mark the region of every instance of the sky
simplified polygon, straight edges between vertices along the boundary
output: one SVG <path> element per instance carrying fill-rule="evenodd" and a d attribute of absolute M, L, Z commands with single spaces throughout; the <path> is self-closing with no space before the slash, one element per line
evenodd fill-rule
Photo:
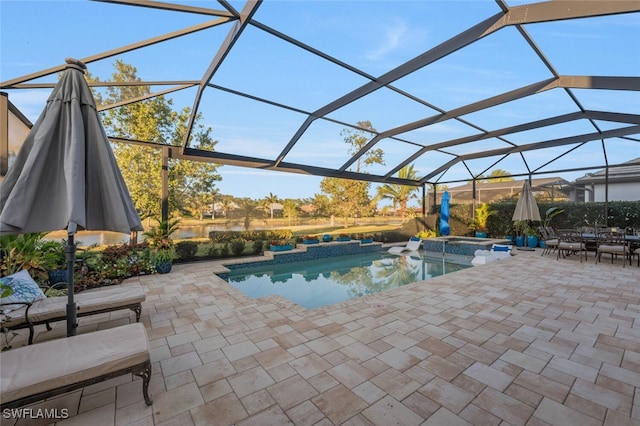
<path fill-rule="evenodd" d="M 454 1 L 291 1 L 265 0 L 253 18 L 374 76 L 379 76 L 500 11 L 494 0 Z M 0 0 L 0 81 L 5 81 L 62 64 L 66 57 L 82 58 L 210 20 L 201 16 L 79 0 L 55 1 Z M 276 39 L 255 28 L 247 28 L 212 79 L 213 84 L 291 106 L 303 112 L 313 111 L 367 82 L 353 72 L 318 59 L 307 52 Z M 549 72 L 513 28 L 506 28 L 396 82 L 397 88 L 413 92 L 445 111 L 549 78 Z M 631 43 L 640 33 L 640 13 L 527 26 L 526 30 L 561 75 L 607 75 L 638 76 L 640 68 L 640 43 Z M 200 107 L 204 125 L 212 127 L 217 151 L 275 159 L 307 116 L 297 111 L 251 101 L 220 90 L 205 90 Z M 381 90 L 329 115 L 339 123 L 316 121 L 284 160 L 326 167 L 340 167 L 349 157 L 348 146 L 343 142 L 341 122 L 371 121 L 376 129 L 383 130 L 436 114 L 435 110 L 389 91 Z M 138 69 L 138 77 L 148 81 L 199 80 L 230 27 L 221 26 L 117 56 Z M 261 199 L 271 193 L 282 199 L 311 197 L 320 191 L 320 177 L 227 166 L 218 169 L 223 179 L 218 185 L 220 193 Z M 575 104 L 564 91 L 555 90 L 464 117 L 484 128 L 498 128 L 577 110 Z M 575 89 L 584 108 L 640 114 L 640 92 L 617 92 Z M 458 122 L 448 121 L 399 136 L 422 142 L 452 139 L 476 133 L 474 129 Z M 40 116 L 50 89 L 9 90 L 9 98 L 33 123 Z M 385 166 L 372 166 L 370 173 L 382 173 L 415 151 L 415 144 L 384 141 L 377 145 L 385 151 Z M 558 168 L 579 167 L 604 156 L 600 145 L 590 144 L 563 155 Z M 539 140 L 593 131 L 583 120 L 536 131 Z M 639 145 L 620 139 L 615 150 L 606 153 L 613 164 L 640 157 Z M 526 160 L 531 167 L 545 169 L 548 160 L 562 154 L 567 149 L 555 148 L 530 155 Z M 416 170 L 425 173 L 448 160 L 447 153 L 434 153 L 415 161 Z M 114 57 L 87 64 L 90 73 L 106 81 L 113 71 Z M 192 107 L 195 91 L 191 88 L 169 95 L 177 108 Z M 522 172 L 522 159 L 510 158 L 494 166 L 515 173 Z M 461 165 L 448 171 L 443 180 L 468 179 L 470 171 Z M 490 167 L 494 158 L 469 162 L 473 174 Z M 186 4 L 222 9 L 216 2 L 182 1 Z M 500 140 L 485 140 L 482 150 L 503 146 Z M 531 135 L 513 134 L 514 143 L 528 143 Z M 584 175 L 584 171 L 560 175 L 569 181 Z M 458 155 L 471 147 L 462 146 L 451 150 Z M 616 127 L 610 123 L 598 123 L 604 129 Z M 54 83 L 56 75 L 39 80 Z M 244 3 L 235 1 L 231 3 L 240 10 Z M 507 1 L 510 6 L 524 3 Z"/>

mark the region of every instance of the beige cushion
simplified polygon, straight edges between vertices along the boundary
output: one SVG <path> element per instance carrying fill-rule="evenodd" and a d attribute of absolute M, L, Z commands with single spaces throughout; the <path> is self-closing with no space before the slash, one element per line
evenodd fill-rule
<path fill-rule="evenodd" d="M 585 245 L 584 243 L 576 242 L 570 242 L 561 241 L 558 245 L 558 249 L 565 250 L 585 250 Z"/>
<path fill-rule="evenodd" d="M 49 391 L 64 386 L 95 378 L 149 361 L 149 345 L 145 327 L 140 323 L 133 323 L 128 325 L 22 347 L 3 352 L 0 358 L 0 395 L 3 403 L 12 401 L 42 392 Z"/>
<path fill-rule="evenodd" d="M 614 245 L 602 244 L 597 247 L 598 252 L 613 253 L 624 253 L 628 252 L 628 247 L 624 245 Z"/>
<path fill-rule="evenodd" d="M 75 294 L 74 299 L 77 306 L 78 316 L 92 312 L 103 310 L 116 310 L 120 307 L 140 303 L 145 300 L 145 296 L 143 288 L 137 284 L 131 285 L 119 285 L 107 287 L 103 289 L 86 291 Z M 57 296 L 43 299 L 34 302 L 29 311 L 29 317 L 33 323 L 42 323 L 47 321 L 66 317 L 67 296 Z M 26 307 L 9 312 L 10 318 L 6 325 L 9 327 L 21 324 L 26 321 L 25 316 Z"/>

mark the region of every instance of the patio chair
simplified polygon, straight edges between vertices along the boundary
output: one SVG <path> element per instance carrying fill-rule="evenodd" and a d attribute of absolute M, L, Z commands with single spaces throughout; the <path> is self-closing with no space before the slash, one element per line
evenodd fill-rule
<path fill-rule="evenodd" d="M 0 360 L 0 408 L 4 410 L 23 406 L 116 377 L 131 373 L 142 378 L 142 390 L 145 403 L 151 406 L 152 400 L 148 391 L 151 375 L 150 347 L 145 327 L 139 322 L 116 327 L 16 348 L 2 353 Z"/>
<path fill-rule="evenodd" d="M 388 248 L 388 252 L 392 254 L 397 254 L 397 255 L 409 252 L 414 252 L 420 249 L 422 240 L 417 237 L 411 237 L 405 246 L 395 246 Z"/>
<path fill-rule="evenodd" d="M 623 233 L 616 232 L 610 230 L 608 231 L 596 233 L 596 263 L 600 263 L 602 254 L 611 254 L 611 264 L 618 255 L 623 256 L 622 263 L 624 268 L 628 256 L 630 265 L 631 265 L 631 259 L 630 246 Z"/>
<path fill-rule="evenodd" d="M 562 256 L 564 258 L 573 254 L 579 253 L 580 257 L 580 261 L 582 264 L 582 255 L 584 252 L 585 262 L 587 258 L 586 246 L 582 236 L 582 232 L 575 230 L 559 230 L 558 233 L 557 260 Z"/>
<path fill-rule="evenodd" d="M 34 326 L 44 324 L 50 332 L 52 323 L 66 320 L 66 306 L 68 302 L 67 296 L 55 296 L 22 303 L 11 302 L 0 304 L 0 310 L 5 318 L 3 328 L 10 330 L 29 329 L 29 335 L 28 342 L 30 346 L 33 342 L 35 332 Z M 141 305 L 146 299 L 143 288 L 138 284 L 120 284 L 99 289 L 80 292 L 76 294 L 77 317 L 81 317 L 127 309 L 132 310 L 136 316 L 136 322 L 140 321 Z"/>
<path fill-rule="evenodd" d="M 541 256 L 546 254 L 551 253 L 556 251 L 558 247 L 559 241 L 558 237 L 555 231 L 552 227 L 542 227 L 542 226 L 538 228 L 540 232 L 544 241 L 544 248 L 541 254 Z"/>

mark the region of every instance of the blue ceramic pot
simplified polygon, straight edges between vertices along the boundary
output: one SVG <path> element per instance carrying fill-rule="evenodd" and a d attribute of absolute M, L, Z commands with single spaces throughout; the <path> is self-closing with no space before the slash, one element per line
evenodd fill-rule
<path fill-rule="evenodd" d="M 157 273 L 161 274 L 165 274 L 170 272 L 172 268 L 172 262 L 170 261 L 166 261 L 164 262 L 160 262 L 156 263 L 155 268 Z"/>

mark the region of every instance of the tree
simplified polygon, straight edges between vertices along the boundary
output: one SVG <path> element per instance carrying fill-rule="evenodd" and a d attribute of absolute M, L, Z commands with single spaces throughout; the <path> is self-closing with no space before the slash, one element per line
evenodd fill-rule
<path fill-rule="evenodd" d="M 352 146 L 349 150 L 349 154 L 353 155 L 365 146 L 369 140 L 367 136 L 371 134 L 363 130 L 347 128 L 342 130 L 340 134 L 343 138 L 344 142 Z M 360 172 L 362 168 L 369 165 L 376 164 L 384 165 L 383 157 L 384 153 L 382 149 L 378 148 L 368 150 L 363 156 L 362 156 L 357 159 L 356 164 L 356 172 Z M 360 121 L 356 123 L 358 127 L 369 130 L 371 132 L 376 132 L 370 121 Z"/>
<path fill-rule="evenodd" d="M 270 211 L 270 216 L 272 220 L 274 217 L 274 204 L 278 203 L 279 202 L 278 197 L 270 192 L 268 196 L 266 197 L 265 198 L 265 202 L 267 205 Z"/>
<path fill-rule="evenodd" d="M 173 101 L 162 96 L 157 96 L 143 101 L 108 109 L 101 113 L 105 129 L 110 136 L 176 146 L 180 145 L 185 133 L 190 111 L 189 107 L 177 112 L 173 110 Z M 162 149 L 123 143 L 113 145 L 115 156 L 136 208 L 142 217 L 156 217 L 160 215 L 161 193 Z M 210 163 L 192 163 L 185 161 L 171 160 L 169 166 L 169 210 L 189 211 L 194 214 L 200 214 L 208 201 L 217 181 L 222 180 L 215 170 L 220 166 Z M 102 106 L 114 104 L 150 94 L 150 86 L 110 86 L 105 96 L 100 93 L 94 93 L 97 105 Z M 216 143 L 211 137 L 211 128 L 206 128 L 197 123 L 202 117 L 198 114 L 190 142 L 194 148 L 213 150 Z M 114 63 L 115 71 L 112 75 L 112 82 L 124 82 L 141 81 L 134 66 L 127 64 L 120 60 Z M 90 76 L 86 78 L 91 82 L 99 82 L 100 78 Z"/>
<path fill-rule="evenodd" d="M 512 181 L 516 180 L 511 176 L 510 177 L 510 172 L 500 169 L 495 169 L 490 172 L 490 174 L 486 176 L 480 176 L 479 181 L 484 182 L 500 182 Z"/>
<path fill-rule="evenodd" d="M 177 159 L 172 161 L 169 171 L 169 180 L 170 184 L 169 197 L 175 207 L 187 211 L 193 216 L 203 219 L 205 211 L 208 211 L 213 201 L 213 196 L 217 190 L 215 184 L 222 179 L 216 172 L 218 165 L 204 162 Z M 205 128 L 201 124 L 197 124 L 192 135 L 193 141 L 192 146 L 199 149 L 213 151 L 217 143 L 211 136 L 212 128 Z M 179 144 L 185 133 L 188 116 L 185 110 L 179 114 L 179 125 L 175 134 L 174 144 Z M 202 118 L 199 113 L 197 119 Z"/>
<path fill-rule="evenodd" d="M 332 213 L 343 217 L 345 222 L 345 227 L 348 227 L 348 218 L 353 217 L 369 215 L 372 207 L 369 195 L 370 183 L 368 182 L 342 179 L 338 178 L 328 177 L 322 180 L 320 184 L 321 191 L 328 195 L 330 201 Z M 344 139 L 344 142 L 351 146 L 348 152 L 353 155 L 366 145 L 368 141 L 368 132 L 360 129 L 344 129 L 341 133 Z M 357 159 L 356 164 L 356 172 L 361 172 L 361 168 L 374 164 L 384 164 L 383 156 L 384 154 L 381 149 L 377 148 L 368 150 L 365 154 Z M 369 121 L 362 121 L 357 123 L 360 128 L 367 129 L 371 132 L 377 132 Z"/>
<path fill-rule="evenodd" d="M 368 216 L 371 208 L 371 201 L 369 197 L 369 182 L 335 178 L 324 178 L 320 184 L 322 192 L 328 194 L 331 205 L 331 213 L 344 217 L 344 228 L 349 227 L 348 219 L 351 217 L 355 218 L 358 216 Z"/>
<path fill-rule="evenodd" d="M 419 188 L 405 185 L 393 184 L 385 184 L 377 188 L 376 201 L 383 199 L 391 199 L 394 210 L 400 205 L 400 215 L 404 218 L 406 211 L 408 202 L 412 199 L 417 198 L 417 192 Z M 412 165 L 408 165 L 400 169 L 398 173 L 398 177 L 404 179 L 417 179 L 417 173 Z"/>
<path fill-rule="evenodd" d="M 283 205 L 283 212 L 284 216 L 288 218 L 289 222 L 289 226 L 291 226 L 291 220 L 297 218 L 300 210 L 299 204 L 296 200 L 290 199 L 285 199 Z"/>
<path fill-rule="evenodd" d="M 232 200 L 233 197 L 229 195 L 222 195 L 220 201 L 220 206 L 223 212 L 224 217 L 226 218 L 228 214 L 229 210 L 232 210 L 234 206 L 233 199 Z"/>
<path fill-rule="evenodd" d="M 239 198 L 238 203 L 243 213 L 244 219 L 244 229 L 248 230 L 250 226 L 251 219 L 256 216 L 256 213 L 258 209 L 258 202 L 250 198 Z"/>

